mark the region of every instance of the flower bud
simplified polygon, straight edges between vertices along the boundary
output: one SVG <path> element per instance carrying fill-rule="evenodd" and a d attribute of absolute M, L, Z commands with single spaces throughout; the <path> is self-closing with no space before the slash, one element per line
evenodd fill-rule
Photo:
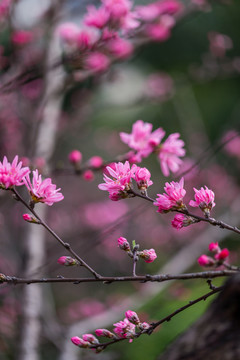
<path fill-rule="evenodd" d="M 120 249 L 126 251 L 130 251 L 130 245 L 127 240 L 127 239 L 123 237 L 119 237 L 121 238 L 118 238 L 118 245 Z"/>
<path fill-rule="evenodd" d="M 93 181 L 94 179 L 94 173 L 90 170 L 86 170 L 83 174 L 83 176 L 84 180 L 89 181 Z"/>
<path fill-rule="evenodd" d="M 144 250 L 140 252 L 138 252 L 139 257 L 141 257 L 146 263 L 150 263 L 154 261 L 157 257 L 156 253 L 154 249 L 145 250 L 147 249 Z"/>
<path fill-rule="evenodd" d="M 139 329 L 143 331 L 143 330 L 147 330 L 151 327 L 150 326 L 147 322 L 142 322 L 144 323 L 141 323 L 138 325 Z"/>
<path fill-rule="evenodd" d="M 79 164 L 81 162 L 82 158 L 82 154 L 81 152 L 77 150 L 74 150 L 69 154 L 68 158 L 70 162 L 70 163 L 75 164 Z"/>
<path fill-rule="evenodd" d="M 94 156 L 90 158 L 89 161 L 90 166 L 94 168 L 99 168 L 101 167 L 103 163 L 103 159 L 99 156 Z"/>
<path fill-rule="evenodd" d="M 219 253 L 215 255 L 215 259 L 221 262 L 226 259 L 229 255 L 229 250 L 227 248 L 223 248 L 225 249 L 222 249 Z"/>
<path fill-rule="evenodd" d="M 98 340 L 94 335 L 90 334 L 86 334 L 82 335 L 83 340 L 88 342 L 92 344 L 99 344 L 99 341 Z"/>
<path fill-rule="evenodd" d="M 213 266 L 215 263 L 214 259 L 204 254 L 202 255 L 198 258 L 198 261 L 199 265 L 204 267 L 205 266 Z"/>
<path fill-rule="evenodd" d="M 60 265 L 69 266 L 73 266 L 78 264 L 78 261 L 77 260 L 72 258 L 69 256 L 64 256 L 60 257 L 57 261 Z"/>
<path fill-rule="evenodd" d="M 24 214 L 22 215 L 24 220 L 30 223 L 40 224 L 38 223 L 40 223 L 36 218 L 29 214 Z"/>
<path fill-rule="evenodd" d="M 125 312 L 125 315 L 128 320 L 135 325 L 137 325 L 141 322 L 140 321 L 137 314 L 136 313 L 136 312 L 129 310 Z"/>
<path fill-rule="evenodd" d="M 73 344 L 82 348 L 88 348 L 90 344 L 89 342 L 83 340 L 83 339 L 76 336 L 74 337 L 72 337 L 71 340 Z"/>
<path fill-rule="evenodd" d="M 219 253 L 221 250 L 218 244 L 218 242 L 215 243 L 213 242 L 209 244 L 209 251 L 210 251 L 214 252 Z"/>
<path fill-rule="evenodd" d="M 101 336 L 109 338 L 113 338 L 116 336 L 113 333 L 106 329 L 96 329 L 95 332 L 97 336 Z"/>

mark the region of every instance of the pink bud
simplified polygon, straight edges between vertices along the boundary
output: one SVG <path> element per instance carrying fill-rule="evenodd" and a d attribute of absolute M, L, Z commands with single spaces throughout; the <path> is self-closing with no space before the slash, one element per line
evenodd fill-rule
<path fill-rule="evenodd" d="M 39 224 L 40 222 L 34 217 L 29 214 L 23 214 L 23 219 L 28 222 L 33 223 Z"/>
<path fill-rule="evenodd" d="M 93 52 L 86 58 L 85 63 L 87 68 L 95 72 L 102 72 L 108 69 L 110 62 L 109 58 L 104 54 L 99 52 Z"/>
<path fill-rule="evenodd" d="M 77 265 L 78 263 L 78 261 L 74 259 L 69 256 L 64 256 L 60 257 L 57 261 L 60 265 L 69 266 Z"/>
<path fill-rule="evenodd" d="M 57 31 L 61 39 L 66 42 L 70 43 L 75 42 L 79 30 L 78 26 L 73 23 L 64 23 L 58 27 Z"/>
<path fill-rule="evenodd" d="M 140 321 L 137 314 L 136 313 L 136 312 L 129 310 L 125 312 L 125 315 L 128 320 L 135 325 L 137 325 L 141 322 Z"/>
<path fill-rule="evenodd" d="M 126 251 L 130 251 L 130 245 L 127 240 L 127 239 L 123 237 L 119 237 L 121 238 L 118 238 L 118 245 L 120 249 Z"/>
<path fill-rule="evenodd" d="M 156 253 L 154 249 L 150 249 L 148 250 L 144 250 L 138 253 L 138 254 L 146 263 L 150 263 L 154 261 L 157 257 Z"/>
<path fill-rule="evenodd" d="M 215 264 L 215 263 L 214 259 L 204 254 L 202 255 L 198 258 L 198 262 L 200 266 L 211 266 Z"/>
<path fill-rule="evenodd" d="M 98 344 L 99 342 L 98 340 L 94 335 L 90 334 L 85 334 L 83 335 L 82 336 L 83 340 L 86 341 L 90 342 L 92 344 Z"/>
<path fill-rule="evenodd" d="M 116 336 L 113 334 L 113 333 L 106 329 L 96 329 L 95 332 L 97 336 L 101 336 L 109 338 L 112 338 Z"/>
<path fill-rule="evenodd" d="M 30 166 L 30 159 L 27 157 L 21 157 L 20 161 L 22 162 L 22 166 Z"/>
<path fill-rule="evenodd" d="M 33 37 L 32 33 L 30 31 L 18 30 L 19 31 L 15 31 L 12 35 L 12 42 L 17 45 L 23 45 L 27 44 L 32 41 Z"/>
<path fill-rule="evenodd" d="M 86 170 L 85 172 L 84 170 L 83 176 L 84 180 L 89 181 L 93 181 L 94 179 L 94 173 L 90 170 Z"/>
<path fill-rule="evenodd" d="M 80 347 L 85 348 L 89 347 L 90 343 L 86 341 L 83 340 L 83 339 L 76 336 L 74 337 L 72 337 L 71 340 L 75 345 Z"/>
<path fill-rule="evenodd" d="M 222 261 L 226 259 L 229 255 L 229 250 L 226 248 L 225 248 L 220 251 L 221 252 L 215 255 L 215 259 L 218 259 L 216 260 Z"/>
<path fill-rule="evenodd" d="M 150 328 L 150 325 L 146 322 L 142 322 L 144 323 L 141 323 L 138 325 L 140 330 L 146 330 Z"/>
<path fill-rule="evenodd" d="M 94 156 L 90 158 L 89 161 L 90 166 L 95 168 L 99 168 L 101 167 L 103 163 L 103 159 L 99 156 Z"/>
<path fill-rule="evenodd" d="M 209 244 L 209 251 L 216 252 L 217 252 L 217 253 L 221 251 L 220 246 L 219 248 L 218 242 L 215 243 L 213 242 Z"/>
<path fill-rule="evenodd" d="M 75 164 L 79 164 L 81 162 L 82 158 L 82 154 L 81 152 L 77 150 L 74 150 L 69 154 L 68 158 L 70 162 L 70 163 Z"/>

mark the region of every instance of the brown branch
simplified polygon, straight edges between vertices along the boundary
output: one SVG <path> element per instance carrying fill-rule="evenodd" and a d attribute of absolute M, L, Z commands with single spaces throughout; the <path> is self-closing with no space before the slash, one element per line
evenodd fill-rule
<path fill-rule="evenodd" d="M 9 276 L 0 273 L 0 283 L 6 283 L 15 285 L 20 284 L 46 283 L 71 283 L 76 284 L 92 282 L 101 282 L 104 284 L 110 284 L 114 282 L 139 282 L 143 283 L 150 282 L 163 282 L 173 280 L 180 280 L 203 279 L 210 279 L 220 277 L 230 276 L 239 272 L 239 270 L 215 270 L 211 271 L 208 271 L 192 273 L 178 274 L 168 274 L 154 275 L 118 276 L 116 277 L 104 276 L 97 278 L 78 278 L 80 277 L 72 278 L 67 278 L 60 276 L 56 278 L 40 278 L 27 279 Z"/>

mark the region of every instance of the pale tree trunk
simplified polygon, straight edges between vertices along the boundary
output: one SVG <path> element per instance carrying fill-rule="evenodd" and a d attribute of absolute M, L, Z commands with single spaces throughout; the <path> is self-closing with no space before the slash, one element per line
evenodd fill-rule
<path fill-rule="evenodd" d="M 62 90 L 65 77 L 61 66 L 55 68 L 52 66 L 56 60 L 56 58 L 60 58 L 61 52 L 58 40 L 55 35 L 55 28 L 53 24 L 51 38 L 49 42 L 46 65 L 45 89 L 45 93 L 42 104 L 42 117 L 36 140 L 36 144 L 35 157 L 43 157 L 46 161 L 48 171 L 49 169 L 49 161 L 55 147 L 57 127 L 60 116 L 62 100 Z M 42 288 L 41 284 L 33 284 L 33 286 L 25 286 L 22 303 L 23 307 L 21 335 L 21 339 L 19 355 L 19 360 L 39 360 L 39 342 L 41 338 L 41 319 L 42 310 L 44 305 L 42 293 Z M 26 238 L 26 248 L 28 252 L 27 256 L 26 273 L 26 277 L 30 276 L 37 271 L 40 278 L 42 274 L 40 269 L 45 260 L 45 237 L 46 231 L 40 226 L 30 225 Z M 41 203 L 36 209 L 41 218 L 44 220 L 47 212 L 47 206 Z M 56 2 L 56 9 L 60 6 Z"/>

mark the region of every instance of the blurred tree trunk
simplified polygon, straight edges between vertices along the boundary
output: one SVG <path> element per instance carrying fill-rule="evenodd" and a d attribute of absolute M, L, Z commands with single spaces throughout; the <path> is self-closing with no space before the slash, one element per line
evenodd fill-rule
<path fill-rule="evenodd" d="M 235 360 L 240 359 L 240 275 L 235 275 L 227 281 L 223 290 L 213 302 L 204 315 L 183 334 L 179 337 L 159 359 L 160 360 Z"/>

